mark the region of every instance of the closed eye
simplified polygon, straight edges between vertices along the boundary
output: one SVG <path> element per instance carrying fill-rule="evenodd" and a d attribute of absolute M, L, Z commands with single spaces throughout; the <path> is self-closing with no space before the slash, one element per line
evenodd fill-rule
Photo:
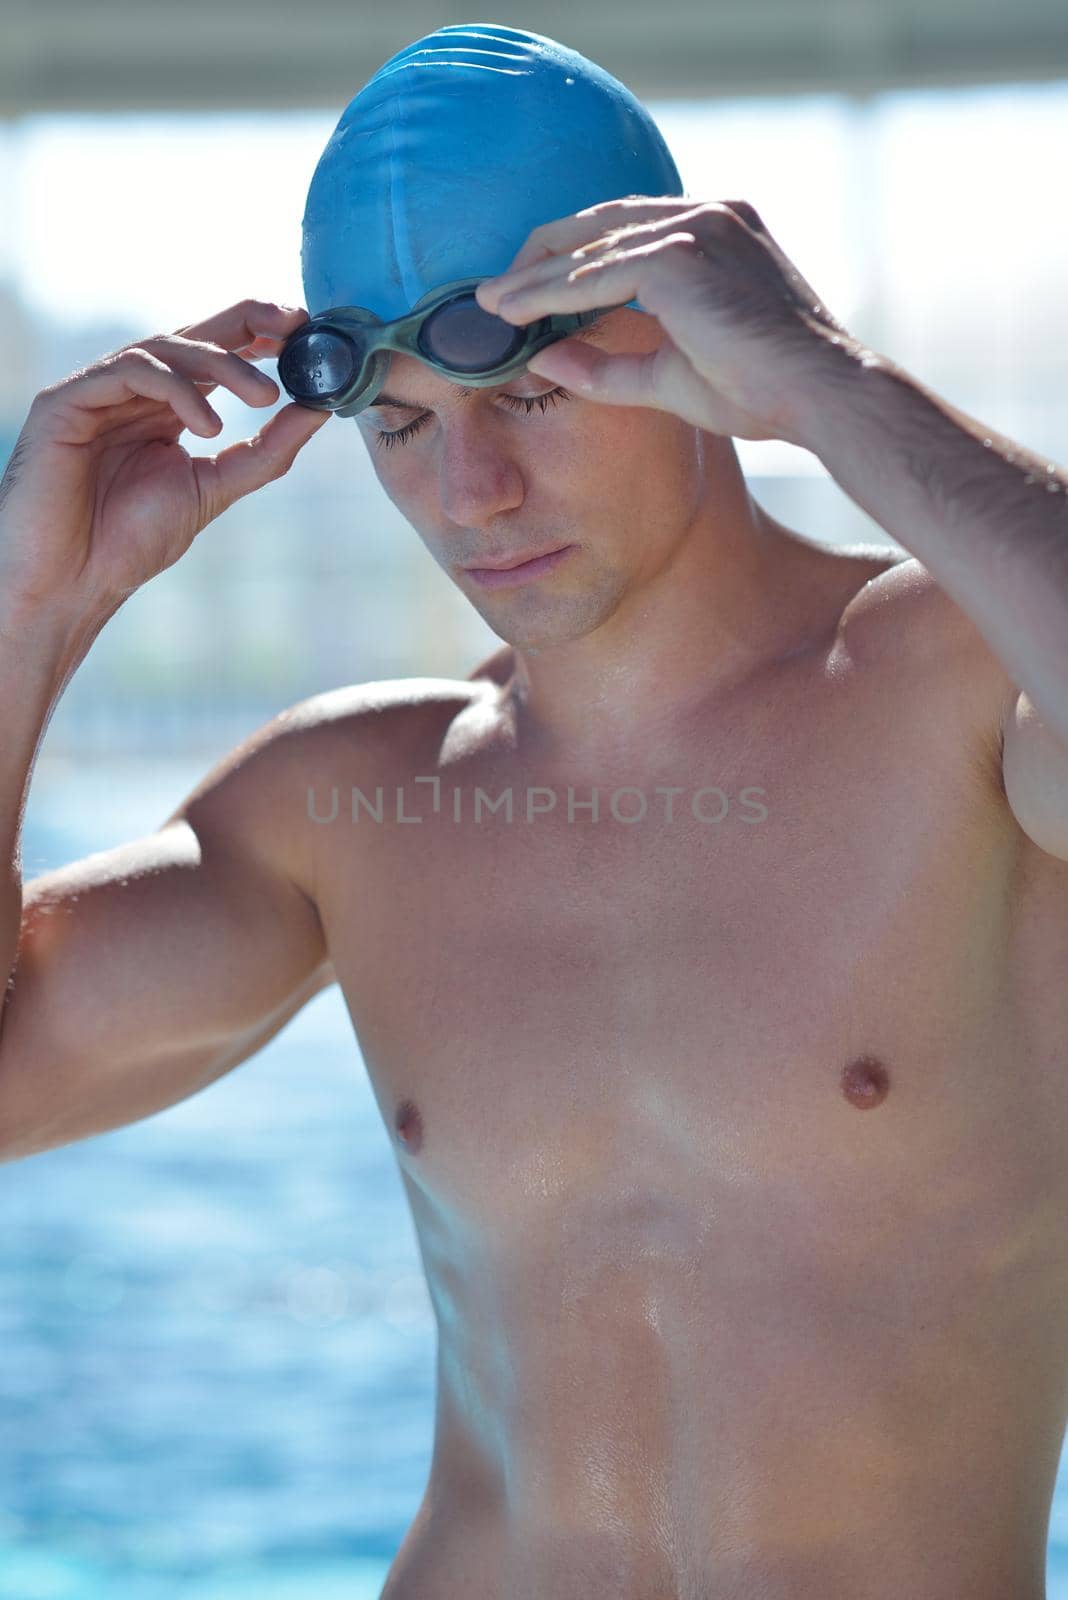
<path fill-rule="evenodd" d="M 498 397 L 514 409 L 522 408 L 526 414 L 530 414 L 536 405 L 544 412 L 548 403 L 556 404 L 559 399 L 571 399 L 570 394 L 564 389 L 558 387 L 541 395 L 531 398 L 502 394 Z M 425 413 L 403 428 L 390 432 L 376 429 L 375 445 L 391 448 L 398 444 L 403 444 L 423 427 L 431 413 Z"/>

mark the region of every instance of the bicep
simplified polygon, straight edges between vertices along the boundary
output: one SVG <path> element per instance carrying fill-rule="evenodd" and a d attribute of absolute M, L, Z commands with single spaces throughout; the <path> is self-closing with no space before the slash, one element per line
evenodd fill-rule
<path fill-rule="evenodd" d="M 282 864 L 256 803 L 242 803 L 257 775 L 247 770 L 219 780 L 151 835 L 102 851 L 26 883 L 19 945 L 0 1028 L 0 1149 L 5 1155 L 30 1153 L 137 1120 L 187 1097 L 252 1052 L 333 976 L 315 903 Z"/>
<path fill-rule="evenodd" d="M 20 1013 L 33 1007 L 35 1024 L 70 1047 L 107 1032 L 111 1047 L 126 1037 L 149 1055 L 180 1040 L 189 1045 L 211 1044 L 243 1029 L 285 1000 L 286 994 L 326 956 L 315 907 L 283 874 L 230 838 L 178 818 L 152 834 L 96 854 L 31 881 L 24 889 L 22 930 L 3 1042 L 18 1034 Z"/>

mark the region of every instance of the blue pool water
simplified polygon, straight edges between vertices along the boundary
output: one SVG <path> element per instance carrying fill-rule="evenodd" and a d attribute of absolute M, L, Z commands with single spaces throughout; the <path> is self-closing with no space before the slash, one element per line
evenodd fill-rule
<path fill-rule="evenodd" d="M 0 1600 L 374 1600 L 423 1492 L 432 1446 L 434 1327 L 403 1190 L 337 989 L 318 996 L 261 1053 L 198 1096 L 136 1125 L 0 1169 Z M 42 766 L 31 791 L 23 850 L 26 877 L 154 829 L 211 763 L 131 766 L 110 762 L 98 769 Z M 1062 1460 L 1048 1550 L 1048 1600 L 1068 1600 L 1068 1473 Z"/>
<path fill-rule="evenodd" d="M 127 1128 L 0 1168 L 0 1600 L 328 1600 L 372 1600 L 422 1496 L 432 1447 L 434 1335 L 431 1313 L 403 1191 L 337 988 L 316 997 L 261 1053 L 196 1097 Z M 111 766 L 111 772 L 59 771 L 32 788 L 23 848 L 25 877 L 154 829 L 205 768 Z"/>

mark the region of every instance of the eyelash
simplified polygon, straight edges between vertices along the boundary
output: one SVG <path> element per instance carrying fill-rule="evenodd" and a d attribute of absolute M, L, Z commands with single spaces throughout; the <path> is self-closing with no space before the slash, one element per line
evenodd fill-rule
<path fill-rule="evenodd" d="M 541 395 L 532 398 L 506 395 L 502 394 L 499 398 L 507 403 L 514 409 L 523 408 L 526 414 L 530 414 L 535 406 L 539 406 L 543 414 L 548 403 L 556 404 L 558 399 L 570 399 L 568 392 L 560 387 Z M 391 432 L 378 431 L 375 442 L 377 446 L 390 448 L 397 444 L 403 444 L 424 426 L 428 416 L 423 416 L 402 428 Z"/>

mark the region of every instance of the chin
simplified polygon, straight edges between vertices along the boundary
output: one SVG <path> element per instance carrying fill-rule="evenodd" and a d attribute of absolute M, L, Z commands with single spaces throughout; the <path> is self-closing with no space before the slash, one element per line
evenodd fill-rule
<path fill-rule="evenodd" d="M 497 636 L 510 646 L 532 654 L 582 638 L 594 631 L 615 610 L 615 603 L 606 601 L 605 596 L 588 593 L 559 597 L 530 595 L 528 605 L 514 603 L 522 598 L 518 590 L 511 605 L 476 604 L 475 609 Z"/>

